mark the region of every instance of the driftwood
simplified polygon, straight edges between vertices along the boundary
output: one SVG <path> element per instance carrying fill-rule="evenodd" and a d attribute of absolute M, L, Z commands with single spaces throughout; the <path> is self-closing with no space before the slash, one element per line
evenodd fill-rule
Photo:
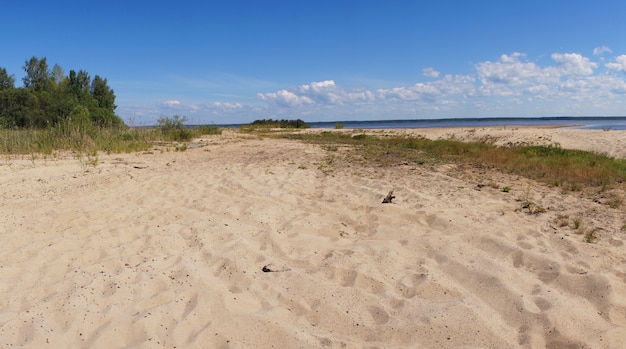
<path fill-rule="evenodd" d="M 292 269 L 288 268 L 280 269 L 276 269 L 270 264 L 263 266 L 261 270 L 266 273 L 273 272 L 282 272 L 289 271 Z"/>
<path fill-rule="evenodd" d="M 392 203 L 392 200 L 396 197 L 393 195 L 393 191 L 392 189 L 383 200 L 382 203 Z"/>

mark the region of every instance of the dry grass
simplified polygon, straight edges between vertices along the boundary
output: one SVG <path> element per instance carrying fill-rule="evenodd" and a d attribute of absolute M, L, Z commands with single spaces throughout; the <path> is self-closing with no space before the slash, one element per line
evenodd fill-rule
<path fill-rule="evenodd" d="M 265 133 L 271 136 L 295 139 L 321 144 L 328 148 L 340 145 L 352 145 L 363 161 L 382 166 L 402 162 L 417 164 L 430 164 L 453 163 L 457 165 L 496 170 L 521 176 L 563 188 L 563 190 L 579 191 L 591 187 L 598 187 L 603 190 L 623 184 L 626 180 L 626 160 L 613 158 L 600 154 L 577 150 L 564 149 L 557 145 L 541 146 L 533 145 L 529 146 L 517 145 L 507 147 L 494 145 L 493 140 L 487 139 L 477 142 L 464 142 L 453 138 L 432 140 L 421 137 L 414 137 L 391 135 L 373 135 L 362 133 L 355 133 L 322 131 L 315 133 Z M 618 206 L 621 200 L 614 200 L 611 205 Z"/>

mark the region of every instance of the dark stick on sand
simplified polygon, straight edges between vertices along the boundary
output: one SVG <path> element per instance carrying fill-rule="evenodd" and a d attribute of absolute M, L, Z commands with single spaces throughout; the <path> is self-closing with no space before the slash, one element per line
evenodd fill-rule
<path fill-rule="evenodd" d="M 387 196 L 383 199 L 382 203 L 392 203 L 392 199 L 396 198 L 395 197 L 393 194 L 393 190 L 389 192 Z"/>

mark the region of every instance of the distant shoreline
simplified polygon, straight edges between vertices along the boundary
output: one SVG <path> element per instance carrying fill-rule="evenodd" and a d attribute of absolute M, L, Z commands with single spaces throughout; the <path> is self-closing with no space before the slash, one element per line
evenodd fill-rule
<path fill-rule="evenodd" d="M 371 120 L 349 121 L 328 121 L 306 122 L 312 128 L 333 129 L 340 125 L 345 129 L 395 129 L 418 128 L 463 127 L 520 126 L 553 127 L 570 127 L 590 129 L 603 129 L 626 130 L 626 116 L 594 117 L 564 117 L 513 117 L 515 118 L 501 117 L 463 118 L 427 119 L 397 120 Z M 221 124 L 215 125 L 221 127 L 228 127 L 239 128 L 242 124 Z"/>

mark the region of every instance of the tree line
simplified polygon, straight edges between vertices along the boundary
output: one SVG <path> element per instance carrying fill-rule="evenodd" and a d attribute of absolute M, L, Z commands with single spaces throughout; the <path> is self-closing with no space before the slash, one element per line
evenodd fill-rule
<path fill-rule="evenodd" d="M 22 80 L 24 87 L 16 87 L 14 75 L 9 75 L 5 68 L 0 67 L 0 127 L 9 128 L 41 128 L 54 127 L 66 121 L 74 115 L 79 115 L 83 118 L 87 117 L 93 125 L 101 127 L 112 127 L 124 125 L 123 121 L 115 114 L 115 93 L 108 85 L 107 79 L 96 75 L 92 79 L 86 71 L 82 70 L 77 71 L 71 69 L 66 76 L 62 67 L 56 64 L 50 69 L 45 57 L 41 58 L 34 57 L 25 61 L 23 68 L 26 74 Z"/>
<path fill-rule="evenodd" d="M 283 119 L 279 120 L 267 119 L 263 119 L 254 121 L 249 125 L 256 126 L 266 127 L 281 128 L 309 128 L 309 125 L 304 121 L 300 119 L 294 120 Z"/>

